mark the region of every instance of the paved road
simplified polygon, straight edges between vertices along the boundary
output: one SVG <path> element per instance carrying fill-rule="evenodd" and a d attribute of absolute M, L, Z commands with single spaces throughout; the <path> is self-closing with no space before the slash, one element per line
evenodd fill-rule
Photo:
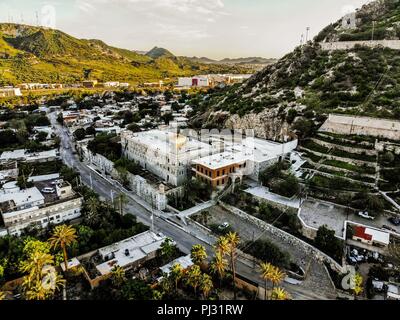
<path fill-rule="evenodd" d="M 50 113 L 50 119 L 52 124 L 55 128 L 56 134 L 61 138 L 60 154 L 65 164 L 79 172 L 83 183 L 88 186 L 93 188 L 99 195 L 110 201 L 112 200 L 112 194 L 117 195 L 123 192 L 128 196 L 128 202 L 125 208 L 127 212 L 136 216 L 137 220 L 149 226 L 152 225 L 151 217 L 153 213 L 146 206 L 134 200 L 134 196 L 98 173 L 85 164 L 81 163 L 76 155 L 73 154 L 73 148 L 70 137 L 66 128 L 62 127 L 56 120 L 56 113 Z M 158 212 L 159 216 L 154 215 L 154 232 L 161 232 L 168 237 L 174 239 L 182 252 L 189 254 L 192 246 L 199 243 L 205 246 L 210 255 L 213 251 L 212 244 L 215 238 L 203 231 L 190 226 L 179 226 L 168 220 L 168 213 L 161 217 L 162 212 Z M 263 287 L 264 281 L 259 277 L 257 268 L 245 261 L 237 261 L 237 273 L 250 279 L 258 283 Z M 312 300 L 321 299 L 322 297 L 295 285 L 285 284 L 285 288 L 289 291 L 293 299 L 304 300 Z"/>

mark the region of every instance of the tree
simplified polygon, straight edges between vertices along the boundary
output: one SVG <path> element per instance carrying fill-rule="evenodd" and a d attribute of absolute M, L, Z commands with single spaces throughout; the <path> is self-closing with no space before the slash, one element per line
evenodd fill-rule
<path fill-rule="evenodd" d="M 160 247 L 161 253 L 162 256 L 165 257 L 166 260 L 170 260 L 175 254 L 177 249 L 176 250 L 176 245 L 174 244 L 172 239 L 168 238 L 166 238 L 163 242 Z"/>
<path fill-rule="evenodd" d="M 125 193 L 121 193 L 115 198 L 117 204 L 118 202 L 118 207 L 120 215 L 121 216 L 123 216 L 123 212 L 124 206 L 128 203 L 128 199 Z"/>
<path fill-rule="evenodd" d="M 207 255 L 205 247 L 199 244 L 198 245 L 194 245 L 191 250 L 191 259 L 193 262 L 194 263 L 198 265 L 201 265 L 202 262 L 207 259 Z"/>
<path fill-rule="evenodd" d="M 120 287 L 125 283 L 127 279 L 126 278 L 125 271 L 122 267 L 118 266 L 116 266 L 112 269 L 111 273 L 111 277 L 112 281 L 115 286 Z"/>
<path fill-rule="evenodd" d="M 228 245 L 228 253 L 229 251 L 231 269 L 233 277 L 234 297 L 235 301 L 236 299 L 236 271 L 235 264 L 237 256 L 236 254 L 236 250 L 238 245 L 240 241 L 238 234 L 233 232 L 229 232 L 225 237 L 226 237 Z"/>
<path fill-rule="evenodd" d="M 54 264 L 54 257 L 46 252 L 42 251 L 40 247 L 36 247 L 31 250 L 23 250 L 28 253 L 27 259 L 21 262 L 20 269 L 21 273 L 27 273 L 27 275 L 23 277 L 22 287 L 26 300 L 45 300 L 52 296 L 59 287 L 64 284 L 64 280 L 58 275 L 53 266 Z"/>
<path fill-rule="evenodd" d="M 140 126 L 134 123 L 132 123 L 128 125 L 127 128 L 129 130 L 135 133 L 137 132 L 141 132 L 141 130 Z"/>
<path fill-rule="evenodd" d="M 209 294 L 214 287 L 212 279 L 208 274 L 203 274 L 200 281 L 200 289 L 203 293 L 204 299 L 207 299 Z"/>
<path fill-rule="evenodd" d="M 75 139 L 78 141 L 83 140 L 86 136 L 86 130 L 84 128 L 80 128 L 76 130 L 75 129 L 73 136 L 74 134 Z"/>
<path fill-rule="evenodd" d="M 229 247 L 228 241 L 226 237 L 224 236 L 222 236 L 218 238 L 216 244 L 215 243 L 215 248 L 216 252 L 222 253 L 220 254 L 223 256 L 224 256 L 228 253 Z"/>
<path fill-rule="evenodd" d="M 167 125 L 174 119 L 173 115 L 170 113 L 165 113 L 165 114 L 161 116 L 161 120 Z"/>
<path fill-rule="evenodd" d="M 393 262 L 396 266 L 400 266 L 400 246 L 398 243 L 394 242 L 391 242 L 388 247 L 389 257 L 392 263 Z"/>
<path fill-rule="evenodd" d="M 220 282 L 220 286 L 225 275 L 228 264 L 227 260 L 225 259 L 223 253 L 220 251 L 216 251 L 215 256 L 213 260 L 210 265 L 210 269 L 211 273 L 215 274 L 219 274 L 218 275 Z"/>
<path fill-rule="evenodd" d="M 175 286 L 175 291 L 177 291 L 179 281 L 182 279 L 183 275 L 183 270 L 182 266 L 178 263 L 175 263 L 171 268 L 169 276 L 173 282 Z"/>
<path fill-rule="evenodd" d="M 293 125 L 293 129 L 298 132 L 298 133 L 300 137 L 305 138 L 311 134 L 313 129 L 313 123 L 311 120 L 305 119 L 298 119 Z"/>
<path fill-rule="evenodd" d="M 99 223 L 100 219 L 98 212 L 99 208 L 99 202 L 97 198 L 95 197 L 91 197 L 85 202 L 84 213 L 84 217 L 85 221 L 89 226 L 93 227 L 97 225 Z"/>
<path fill-rule="evenodd" d="M 63 253 L 65 270 L 66 271 L 68 270 L 67 247 L 71 246 L 73 243 L 77 242 L 77 238 L 76 231 L 73 227 L 65 225 L 63 225 L 55 227 L 52 237 L 48 240 L 53 248 L 61 248 Z"/>
<path fill-rule="evenodd" d="M 197 265 L 192 265 L 188 270 L 186 276 L 186 284 L 192 287 L 194 290 L 195 295 L 197 295 L 197 289 L 200 284 L 202 276 L 202 274 L 199 266 Z"/>
<path fill-rule="evenodd" d="M 342 256 L 343 250 L 342 242 L 335 236 L 335 231 L 328 229 L 326 225 L 319 227 L 315 240 L 315 246 L 330 256 L 337 260 L 340 260 Z"/>
<path fill-rule="evenodd" d="M 275 287 L 281 284 L 281 282 L 285 279 L 286 275 L 285 273 L 278 268 L 276 267 L 275 266 L 272 270 L 270 278 L 270 280 L 272 284 L 272 289 L 273 291 Z"/>
<path fill-rule="evenodd" d="M 284 289 L 277 287 L 272 290 L 271 296 L 272 300 L 282 300 L 280 301 L 286 300 L 290 300 L 290 296 Z"/>
<path fill-rule="evenodd" d="M 358 273 L 357 273 L 353 276 L 354 286 L 352 289 L 355 299 L 362 293 L 363 289 L 363 277 Z"/>
<path fill-rule="evenodd" d="M 272 264 L 263 262 L 263 263 L 260 264 L 261 274 L 261 275 L 265 282 L 265 300 L 267 300 L 267 287 L 268 281 L 271 281 L 272 275 L 272 274 L 274 267 Z"/>
<path fill-rule="evenodd" d="M 202 220 L 204 225 L 207 225 L 208 224 L 208 220 L 211 215 L 209 212 L 210 211 L 202 211 L 201 214 Z"/>

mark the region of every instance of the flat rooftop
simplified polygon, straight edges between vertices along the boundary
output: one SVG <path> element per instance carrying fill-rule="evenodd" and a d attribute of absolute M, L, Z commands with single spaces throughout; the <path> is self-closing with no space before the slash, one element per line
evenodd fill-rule
<path fill-rule="evenodd" d="M 167 264 L 160 268 L 160 270 L 164 273 L 169 274 L 172 267 L 176 264 L 177 264 L 181 265 L 183 269 L 186 269 L 190 267 L 194 264 L 191 259 L 190 255 L 188 255 L 186 256 L 180 257 Z"/>
<path fill-rule="evenodd" d="M 237 153 L 227 151 L 222 153 L 216 154 L 199 159 L 193 161 L 193 164 L 197 164 L 208 168 L 214 170 L 230 166 L 236 164 L 244 163 L 252 156 L 241 152 Z"/>
<path fill-rule="evenodd" d="M 187 153 L 204 149 L 210 149 L 210 145 L 206 143 L 193 139 L 187 137 L 170 131 L 156 130 L 147 131 L 136 133 L 132 133 L 124 132 L 124 136 L 129 140 L 134 141 L 138 144 L 145 145 L 152 150 L 156 150 L 164 154 L 180 151 Z"/>
<path fill-rule="evenodd" d="M 101 257 L 107 261 L 96 266 L 96 268 L 101 275 L 105 275 L 111 272 L 114 267 L 117 266 L 124 267 L 144 258 L 150 254 L 160 249 L 161 245 L 166 238 L 165 236 L 158 235 L 151 231 L 148 231 L 122 241 L 100 249 L 98 251 Z"/>
<path fill-rule="evenodd" d="M 57 150 L 55 149 L 47 151 L 30 153 L 25 149 L 17 149 L 19 150 L 10 151 L 6 151 L 2 153 L 0 157 L 0 161 L 5 161 L 21 159 L 28 160 L 37 160 L 49 158 L 53 157 L 57 157 Z"/>

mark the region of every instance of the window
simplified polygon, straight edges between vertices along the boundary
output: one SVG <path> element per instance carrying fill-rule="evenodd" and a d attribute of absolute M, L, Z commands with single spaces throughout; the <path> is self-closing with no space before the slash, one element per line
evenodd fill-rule
<path fill-rule="evenodd" d="M 225 179 L 222 179 L 222 183 L 224 186 L 225 182 Z"/>
<path fill-rule="evenodd" d="M 217 171 L 217 177 L 221 176 L 220 175 L 220 171 Z"/>
<path fill-rule="evenodd" d="M 217 186 L 221 185 L 220 184 L 220 180 L 217 181 Z"/>
<path fill-rule="evenodd" d="M 226 170 L 224 169 L 222 174 L 225 175 L 226 174 Z"/>

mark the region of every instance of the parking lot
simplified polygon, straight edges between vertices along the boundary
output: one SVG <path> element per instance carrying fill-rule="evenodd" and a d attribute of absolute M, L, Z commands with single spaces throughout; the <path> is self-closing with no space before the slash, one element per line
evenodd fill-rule
<path fill-rule="evenodd" d="M 344 237 L 344 224 L 347 218 L 350 221 L 380 229 L 385 225 L 396 230 L 396 232 L 400 234 L 400 226 L 395 226 L 388 221 L 388 217 L 384 216 L 380 216 L 374 220 L 366 219 L 361 217 L 356 213 L 350 211 L 348 217 L 345 208 L 329 203 L 321 201 L 307 200 L 302 205 L 300 216 L 303 221 L 309 226 L 317 229 L 325 224 L 329 229 L 334 230 L 336 235 L 340 237 Z"/>

